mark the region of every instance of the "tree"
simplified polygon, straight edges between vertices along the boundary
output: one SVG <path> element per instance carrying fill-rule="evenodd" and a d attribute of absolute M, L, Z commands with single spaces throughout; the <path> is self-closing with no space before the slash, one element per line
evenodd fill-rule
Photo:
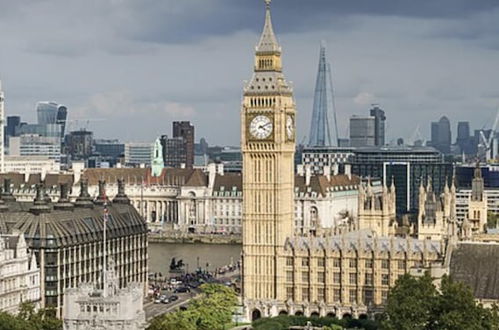
<path fill-rule="evenodd" d="M 384 320 L 381 321 L 381 329 L 393 330 L 397 329 L 442 330 L 466 330 L 499 329 L 499 310 L 496 305 L 491 309 L 487 309 L 476 303 L 471 289 L 462 283 L 454 282 L 451 278 L 444 276 L 441 282 L 440 291 L 436 290 L 429 275 L 425 274 L 422 278 L 415 278 L 405 274 L 399 279 L 389 293 Z"/>
<path fill-rule="evenodd" d="M 423 277 L 417 278 L 405 274 L 398 279 L 395 285 L 389 293 L 386 308 L 386 320 L 382 322 L 382 328 L 389 330 L 421 330 L 426 329 L 429 323 L 433 305 L 437 292 L 430 276 L 426 273 Z"/>
<path fill-rule="evenodd" d="M 185 311 L 179 311 L 161 316 L 153 320 L 148 330 L 178 330 L 182 329 L 189 330 L 213 330 L 224 329 L 226 325 L 231 322 L 233 313 L 237 302 L 237 295 L 233 289 L 221 285 L 213 284 L 205 284 L 200 287 L 203 293 L 201 297 L 193 300 Z"/>
<path fill-rule="evenodd" d="M 430 328 L 436 330 L 440 329 L 444 330 L 458 330 L 462 329 L 473 330 L 477 330 L 490 328 L 491 311 L 485 309 L 480 305 L 475 302 L 471 289 L 462 283 L 452 281 L 448 276 L 443 276 L 441 284 L 441 293 L 436 297 L 432 313 Z"/>

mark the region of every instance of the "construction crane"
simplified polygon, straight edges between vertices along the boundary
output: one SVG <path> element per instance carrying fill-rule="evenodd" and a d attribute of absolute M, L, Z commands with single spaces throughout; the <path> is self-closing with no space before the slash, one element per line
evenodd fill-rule
<path fill-rule="evenodd" d="M 420 131 L 420 125 L 417 125 L 417 126 L 409 141 L 414 145 L 416 145 L 418 142 L 421 143 L 421 146 L 425 146 L 427 141 L 422 135 Z"/>
<path fill-rule="evenodd" d="M 489 134 L 488 139 L 485 135 L 484 129 L 480 130 L 480 137 L 482 141 L 479 145 L 483 150 L 486 161 L 489 162 L 496 157 L 497 149 L 496 141 L 495 137 L 497 128 L 499 123 L 499 108 L 495 118 L 494 123 Z"/>
<path fill-rule="evenodd" d="M 73 129 L 73 125 L 77 129 L 83 130 L 87 130 L 90 123 L 91 122 L 96 122 L 105 121 L 105 119 L 101 118 L 80 118 L 82 119 L 77 119 L 67 120 L 68 126 L 68 131 L 70 131 Z"/>

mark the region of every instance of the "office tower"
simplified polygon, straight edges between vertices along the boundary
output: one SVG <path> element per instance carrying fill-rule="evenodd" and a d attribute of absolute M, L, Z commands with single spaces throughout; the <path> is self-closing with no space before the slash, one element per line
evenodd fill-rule
<path fill-rule="evenodd" d="M 164 134 L 160 139 L 160 142 L 162 147 L 163 159 L 165 167 L 174 167 L 176 168 L 187 167 L 187 151 L 186 149 L 187 145 L 186 140 L 182 137 L 178 137 L 170 138 Z"/>
<path fill-rule="evenodd" d="M 370 116 L 375 118 L 375 146 L 381 146 L 385 145 L 385 123 L 386 119 L 385 112 L 377 105 L 373 105 L 373 107 L 370 111 Z"/>
<path fill-rule="evenodd" d="M 4 120 L 5 116 L 4 103 L 4 92 L 3 92 L 1 80 L 0 81 L 0 129 L 0 142 L 1 140 L 0 147 L 0 173 L 4 173 L 4 157 L 5 152 L 4 148 L 5 144 L 4 139 Z"/>
<path fill-rule="evenodd" d="M 187 168 L 192 168 L 194 161 L 194 141 L 195 133 L 194 126 L 188 121 L 183 121 L 179 122 L 173 122 L 173 138 L 182 138 L 184 139 L 186 158 L 185 164 Z"/>
<path fill-rule="evenodd" d="M 153 154 L 153 143 L 125 143 L 125 164 L 135 166 L 150 166 Z"/>
<path fill-rule="evenodd" d="M 450 121 L 446 116 L 442 116 L 438 122 L 432 122 L 431 126 L 431 130 L 432 146 L 440 151 L 445 154 L 449 154 L 452 141 L 451 138 L 451 134 Z"/>
<path fill-rule="evenodd" d="M 98 139 L 99 140 L 94 140 L 94 145 L 96 153 L 100 154 L 101 156 L 113 158 L 118 158 L 124 155 L 124 153 L 125 145 L 117 140 L 116 139 L 112 140 Z"/>
<path fill-rule="evenodd" d="M 259 42 L 256 48 L 254 74 L 244 89 L 241 117 L 243 164 L 243 253 L 244 257 L 242 274 L 244 283 L 243 302 L 247 310 L 252 309 L 253 303 L 270 299 L 282 301 L 286 300 L 286 292 L 277 288 L 284 279 L 283 266 L 276 251 L 282 251 L 287 238 L 293 234 L 294 210 L 294 163 L 295 141 L 295 103 L 292 90 L 282 73 L 281 48 L 273 31 L 270 10 L 270 0 L 267 0 L 265 25 Z"/>
<path fill-rule="evenodd" d="M 29 157 L 36 156 L 45 156 L 56 162 L 56 166 L 60 166 L 61 162 L 61 145 L 58 137 L 48 137 L 35 134 L 23 134 L 19 136 L 14 136 L 9 138 L 9 156 L 25 156 Z"/>
<path fill-rule="evenodd" d="M 5 140 L 8 140 L 8 137 L 13 136 L 15 136 L 16 132 L 16 128 L 20 126 L 21 122 L 21 117 L 19 116 L 8 116 L 7 119 L 6 133 L 7 139 Z"/>
<path fill-rule="evenodd" d="M 324 45 L 321 45 L 320 52 L 319 65 L 316 83 L 312 117 L 308 147 L 319 147 L 330 146 L 332 145 L 331 140 L 330 125 L 328 116 L 331 112 L 334 114 L 336 135 L 336 139 L 335 143 L 338 143 L 336 119 L 333 88 L 332 84 L 330 64 L 326 61 L 326 50 Z"/>
<path fill-rule="evenodd" d="M 37 102 L 37 111 L 38 125 L 42 127 L 46 125 L 56 125 L 60 126 L 59 133 L 62 140 L 64 138 L 67 116 L 67 107 L 66 107 L 55 102 Z"/>
<path fill-rule="evenodd" d="M 375 146 L 375 133 L 376 121 L 375 117 L 369 116 L 355 116 L 355 115 L 350 118 L 350 147 L 364 147 Z"/>
<path fill-rule="evenodd" d="M 89 131 L 80 130 L 82 131 L 74 131 L 69 134 L 66 138 L 66 142 L 65 146 L 67 151 L 67 154 L 70 155 L 72 160 L 85 160 L 89 158 L 92 154 L 93 138 L 93 133 Z"/>
<path fill-rule="evenodd" d="M 445 183 L 451 181 L 453 173 L 452 163 L 445 162 L 441 153 L 437 150 L 431 147 L 385 146 L 381 147 L 363 148 L 354 150 L 354 154 L 350 160 L 352 167 L 352 173 L 365 178 L 376 178 L 381 179 L 383 183 L 390 184 L 393 177 L 396 189 L 397 207 L 397 214 L 402 214 L 416 211 L 418 207 L 418 191 L 421 181 L 429 177 L 433 178 L 433 188 L 438 195 L 443 191 Z"/>
<path fill-rule="evenodd" d="M 66 123 L 67 117 L 67 107 L 60 105 L 57 110 L 56 120 L 56 124 L 62 125 L 61 126 L 61 138 L 64 138 L 65 134 Z"/>
<path fill-rule="evenodd" d="M 465 154 L 469 155 L 472 154 L 473 150 L 472 145 L 472 139 L 470 135 L 470 127 L 469 122 L 465 121 L 466 122 L 460 122 L 458 123 L 456 144 L 460 147 L 460 151 Z"/>

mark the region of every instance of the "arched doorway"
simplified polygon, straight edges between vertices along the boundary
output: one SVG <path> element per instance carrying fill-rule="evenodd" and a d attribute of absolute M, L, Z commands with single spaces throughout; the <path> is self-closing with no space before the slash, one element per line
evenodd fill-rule
<path fill-rule="evenodd" d="M 336 314 L 332 312 L 328 313 L 327 313 L 326 317 L 331 318 L 336 318 Z"/>
<path fill-rule="evenodd" d="M 349 313 L 344 313 L 346 314 L 343 314 L 342 318 L 345 319 L 351 319 L 352 317 L 353 316 Z"/>
<path fill-rule="evenodd" d="M 284 315 L 288 315 L 288 312 L 284 310 L 282 310 L 279 312 L 279 316 Z"/>
<path fill-rule="evenodd" d="M 316 318 L 320 317 L 320 314 L 317 312 L 312 312 L 311 315 L 311 317 L 316 317 Z"/>
<path fill-rule="evenodd" d="M 252 321 L 253 321 L 257 320 L 261 318 L 261 313 L 258 309 L 254 309 L 256 310 L 253 310 L 252 315 Z"/>
<path fill-rule="evenodd" d="M 367 320 L 368 319 L 368 315 L 366 314 L 360 314 L 359 317 L 360 320 Z"/>
<path fill-rule="evenodd" d="M 295 316 L 303 316 L 303 312 L 301 311 L 297 311 L 295 314 Z"/>

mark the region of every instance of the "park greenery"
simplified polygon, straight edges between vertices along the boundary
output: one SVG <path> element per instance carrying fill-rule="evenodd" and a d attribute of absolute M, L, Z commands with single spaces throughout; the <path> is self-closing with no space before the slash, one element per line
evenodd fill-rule
<path fill-rule="evenodd" d="M 470 288 L 462 283 L 456 282 L 447 276 L 443 276 L 439 290 L 435 287 L 430 276 L 427 274 L 419 278 L 406 275 L 399 278 L 389 295 L 385 313 L 379 329 L 394 330 L 468 330 L 499 329 L 499 318 L 497 305 L 490 309 L 485 308 L 476 302 Z"/>
<path fill-rule="evenodd" d="M 327 318 L 295 316 L 281 316 L 273 318 L 265 318 L 253 322 L 253 330 L 286 330 L 293 326 L 304 326 L 309 322 L 314 326 L 329 330 L 334 329 L 397 330 L 499 330 L 499 309 L 496 305 L 489 309 L 476 302 L 469 287 L 461 283 L 453 281 L 447 276 L 443 276 L 439 290 L 436 288 L 431 277 L 427 274 L 421 277 L 413 277 L 407 274 L 398 279 L 395 286 L 390 290 L 384 314 L 378 314 L 375 321 L 364 320 Z"/>
<path fill-rule="evenodd" d="M 281 315 L 277 317 L 260 319 L 252 323 L 253 330 L 287 330 L 293 326 L 305 326 L 309 323 L 315 327 L 322 327 L 323 330 L 331 330 L 354 329 L 377 330 L 378 326 L 375 321 L 346 318 L 340 320 L 336 318 L 326 317 L 316 317 L 294 316 Z"/>
<path fill-rule="evenodd" d="M 21 303 L 18 315 L 12 315 L 4 312 L 0 312 L 0 330 L 63 330 L 62 321 L 54 317 L 53 310 L 47 309 L 41 309 L 36 311 L 32 303 Z"/>
<path fill-rule="evenodd" d="M 237 304 L 237 295 L 233 289 L 222 285 L 214 284 L 205 284 L 200 287 L 202 291 L 202 295 L 198 298 L 192 300 L 186 309 L 163 315 L 153 320 L 147 330 L 215 330 L 230 329 L 233 314 Z"/>

